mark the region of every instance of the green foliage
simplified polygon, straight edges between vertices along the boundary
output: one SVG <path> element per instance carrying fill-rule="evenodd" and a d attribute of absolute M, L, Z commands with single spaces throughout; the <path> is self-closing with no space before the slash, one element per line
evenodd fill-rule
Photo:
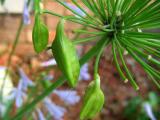
<path fill-rule="evenodd" d="M 155 0 L 151 2 L 151 0 L 91 0 L 82 0 L 83 7 L 75 0 L 70 1 L 78 8 L 78 12 L 73 6 L 73 8 L 69 6 L 61 0 L 52 0 L 56 1 L 72 12 L 75 16 L 66 16 L 60 15 L 51 11 L 45 10 L 41 10 L 39 6 L 39 0 L 35 0 L 35 6 L 36 15 L 35 20 L 35 25 L 33 31 L 33 41 L 36 52 L 39 53 L 43 51 L 47 46 L 48 34 L 48 30 L 42 22 L 40 18 L 40 14 L 48 14 L 53 15 L 72 22 L 85 26 L 85 29 L 73 30 L 77 34 L 83 34 L 88 37 L 73 40 L 73 44 L 82 44 L 88 42 L 96 41 L 98 43 L 85 55 L 80 60 L 80 64 L 83 64 L 94 56 L 97 55 L 94 72 L 94 77 L 98 72 L 98 65 L 100 57 L 105 47 L 109 46 L 109 42 L 112 46 L 112 51 L 115 64 L 119 73 L 121 77 L 126 83 L 128 80 L 137 91 L 139 88 L 130 70 L 129 69 L 125 60 L 126 56 L 123 54 L 126 50 L 129 55 L 139 63 L 147 74 L 148 74 L 155 84 L 160 88 L 160 73 L 157 68 L 159 67 L 160 63 L 159 61 L 160 53 L 160 34 L 148 32 L 150 30 L 160 28 L 160 0 Z M 62 72 L 68 79 L 68 81 L 71 86 L 75 86 L 78 76 L 77 64 L 73 67 L 68 59 L 73 59 L 77 61 L 75 50 L 72 46 L 71 43 L 66 36 L 64 38 L 64 30 L 57 31 L 55 41 L 53 41 L 52 47 L 55 58 Z M 16 115 L 15 119 L 21 117 L 25 112 L 29 110 L 41 100 L 50 93 L 56 88 L 64 83 L 65 77 L 61 77 L 55 84 L 47 89 L 30 104 L 23 109 Z M 90 113 L 94 112 L 89 118 L 95 115 L 99 111 L 101 107 L 98 107 L 96 111 L 90 109 L 95 106 L 92 106 L 92 99 L 91 102 L 85 102 L 83 108 L 89 108 Z M 137 98 L 135 104 L 134 102 L 130 104 L 131 108 L 130 113 L 134 113 L 136 108 L 141 104 L 141 99 Z M 82 114 L 82 118 L 89 114 L 88 112 Z M 146 119 L 146 115 L 142 116 L 140 112 L 141 119 Z M 74 73 L 76 76 L 73 80 L 73 75 Z M 92 95 L 97 94 L 97 92 L 93 92 Z M 152 104 L 155 104 L 156 102 L 152 100 Z M 154 65 L 158 65 L 155 69 Z M 85 101 L 90 101 L 89 98 Z M 61 51 L 57 50 L 58 47 Z M 101 100 L 98 104 L 102 103 Z M 67 48 L 63 47 L 67 45 Z M 120 64 L 121 61 L 122 67 Z M 65 62 L 63 60 L 64 58 Z"/>
<path fill-rule="evenodd" d="M 135 119 L 134 116 L 137 115 L 140 109 L 138 109 L 142 106 L 140 106 L 142 102 L 142 100 L 140 97 L 136 97 L 131 100 L 129 102 L 126 108 L 124 113 L 126 117 L 127 116 L 131 118 Z"/>
<path fill-rule="evenodd" d="M 77 84 L 79 76 L 80 71 L 80 67 L 78 57 L 76 53 L 76 50 L 73 45 L 71 41 L 65 36 L 64 31 L 64 20 L 61 20 L 57 26 L 56 35 L 54 42 L 53 40 L 52 48 L 53 54 L 58 65 L 61 70 L 66 77 L 68 82 L 71 87 L 75 87 Z"/>
<path fill-rule="evenodd" d="M 126 64 L 125 60 L 125 56 L 123 55 L 123 51 L 127 51 L 129 54 L 131 56 L 140 64 L 156 85 L 160 88 L 159 82 L 160 78 L 160 72 L 150 64 L 160 65 L 160 63 L 158 59 L 160 55 L 159 47 L 160 41 L 160 33 L 151 33 L 146 31 L 158 28 L 160 28 L 160 14 L 158 14 L 160 10 L 160 1 L 156 0 L 152 2 L 149 0 L 145 0 L 141 1 L 137 0 L 95 0 L 93 3 L 93 0 L 81 0 L 86 9 L 78 4 L 76 0 L 72 0 L 72 3 L 80 10 L 86 15 L 84 17 L 74 9 L 70 7 L 62 1 L 56 0 L 58 2 L 77 16 L 64 16 L 62 17 L 68 20 L 85 26 L 88 28 L 85 30 L 79 30 L 75 31 L 76 33 L 87 34 L 88 36 L 93 35 L 104 37 L 105 36 L 107 41 L 108 39 L 112 45 L 112 51 L 116 65 L 118 71 L 121 77 L 126 83 L 128 80 L 137 91 L 139 88 Z M 123 66 L 120 66 L 120 62 L 121 61 Z M 89 12 L 85 10 L 88 8 Z M 94 31 L 90 30 L 89 29 L 93 29 Z M 53 14 L 52 12 L 48 14 Z M 120 57 L 120 60 L 117 59 Z"/>
<path fill-rule="evenodd" d="M 30 111 L 34 108 L 36 104 L 42 100 L 47 96 L 54 90 L 62 85 L 63 85 L 64 81 L 65 83 L 65 78 L 66 77 L 62 76 L 61 77 L 60 76 L 58 80 L 57 78 L 57 81 L 53 83 L 50 87 L 46 88 L 43 92 L 30 103 L 24 106 L 12 119 L 13 120 L 21 119 L 26 112 Z M 96 55 L 98 52 L 98 48 L 102 47 L 105 41 L 103 39 L 99 41 L 98 41 L 96 45 L 92 48 L 83 56 L 82 57 L 79 61 L 81 66 L 83 65 Z"/>
<path fill-rule="evenodd" d="M 146 99 L 139 97 L 135 97 L 130 100 L 127 105 L 124 112 L 124 117 L 128 119 L 129 120 L 150 120 L 150 119 L 147 114 L 144 110 L 144 105 L 146 102 L 150 104 L 152 108 L 153 112 L 153 113 L 157 119 L 158 120 L 160 119 L 159 106 L 160 108 L 160 100 L 157 94 L 153 92 L 150 92 L 147 98 Z"/>
<path fill-rule="evenodd" d="M 0 0 L 0 4 L 3 5 L 5 2 L 5 0 Z"/>

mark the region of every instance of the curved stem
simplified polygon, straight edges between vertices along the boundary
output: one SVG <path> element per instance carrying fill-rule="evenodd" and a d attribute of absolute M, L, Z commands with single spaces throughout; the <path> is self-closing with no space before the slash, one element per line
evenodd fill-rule
<path fill-rule="evenodd" d="M 11 49 L 11 52 L 10 52 L 6 67 L 5 75 L 4 76 L 2 85 L 0 89 L 0 102 L 3 102 L 3 91 L 5 84 L 7 75 L 8 75 L 10 64 L 11 66 L 12 57 L 15 51 L 17 44 L 18 44 L 20 35 L 23 28 L 23 18 L 22 16 L 21 21 L 19 27 L 17 31 L 15 39 L 13 45 Z M 28 0 L 27 5 L 28 7 L 29 5 L 31 0 Z"/>
<path fill-rule="evenodd" d="M 21 109 L 15 116 L 10 119 L 11 120 L 17 120 L 21 119 L 22 116 L 33 108 L 36 104 L 42 100 L 48 95 L 55 89 L 62 85 L 65 81 L 65 77 L 63 76 L 62 75 L 59 79 L 48 88 L 43 92 L 29 104 L 28 104 Z M 103 45 L 105 41 L 103 39 L 99 41 L 98 41 L 96 45 L 87 52 L 80 60 L 80 64 L 81 66 L 86 63 L 86 62 L 92 58 L 97 54 L 99 49 L 97 48 L 101 48 Z"/>
<path fill-rule="evenodd" d="M 19 40 L 19 37 L 23 27 L 23 21 L 22 19 L 18 29 L 15 40 L 14 41 L 11 51 L 9 55 L 8 61 L 6 66 L 6 70 L 3 80 L 2 86 L 0 90 L 0 100 L 2 103 L 3 99 L 3 91 L 5 84 L 6 78 L 8 74 L 10 65 L 11 65 L 12 57 L 15 51 L 17 44 Z"/>
<path fill-rule="evenodd" d="M 44 13 L 44 14 L 48 14 L 59 17 L 72 22 L 77 23 L 81 25 L 95 29 L 101 31 L 110 32 L 115 30 L 112 29 L 107 29 L 103 27 L 105 26 L 97 26 L 90 24 L 87 23 L 84 19 L 75 17 L 73 16 L 63 16 L 59 14 L 52 12 L 48 10 L 41 10 L 41 14 Z"/>
<path fill-rule="evenodd" d="M 98 67 L 101 55 L 107 43 L 108 45 L 109 41 L 110 40 L 105 40 L 105 41 L 101 47 L 99 49 L 96 59 L 94 67 L 94 80 L 96 80 L 97 75 L 98 71 Z"/>
<path fill-rule="evenodd" d="M 119 65 L 116 52 L 115 41 L 112 41 L 112 48 L 113 56 L 116 66 L 117 69 L 119 74 L 124 81 L 126 83 L 128 80 L 121 69 L 120 65 Z"/>
<path fill-rule="evenodd" d="M 97 36 L 93 36 L 85 38 L 76 39 L 71 42 L 76 45 L 79 44 L 80 44 L 91 41 L 96 41 L 100 39 L 95 39 L 100 35 L 95 35 Z"/>
<path fill-rule="evenodd" d="M 40 12 L 40 0 L 35 0 L 35 10 L 36 14 Z"/>
<path fill-rule="evenodd" d="M 39 13 L 44 14 L 42 13 L 46 14 L 44 13 L 56 16 L 62 18 L 64 18 L 64 16 L 50 11 L 48 10 L 41 10 L 41 12 Z"/>
<path fill-rule="evenodd" d="M 126 74 L 128 77 L 131 83 L 135 90 L 139 90 L 139 86 L 137 84 L 134 80 L 126 64 L 122 54 L 121 47 L 121 46 L 118 40 L 116 38 L 118 52 L 121 60 L 122 61 L 122 65 L 123 65 L 126 72 Z"/>

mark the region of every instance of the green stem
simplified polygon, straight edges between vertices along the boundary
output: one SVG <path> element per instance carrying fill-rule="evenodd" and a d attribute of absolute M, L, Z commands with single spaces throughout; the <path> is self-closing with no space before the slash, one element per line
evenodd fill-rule
<path fill-rule="evenodd" d="M 0 101 L 2 104 L 3 100 L 3 91 L 5 84 L 7 75 L 8 75 L 10 64 L 11 66 L 12 57 L 15 51 L 17 44 L 18 44 L 20 35 L 23 28 L 23 18 L 22 16 L 19 27 L 18 28 L 14 42 L 10 53 L 9 56 L 6 67 L 5 75 L 4 76 L 2 85 L 0 91 Z M 28 0 L 27 5 L 28 7 L 29 5 L 31 0 Z"/>
<path fill-rule="evenodd" d="M 101 49 L 100 47 L 96 58 L 96 59 L 94 67 L 94 80 L 96 80 L 97 75 L 98 71 L 98 67 L 101 55 L 107 43 L 108 45 L 109 41 L 110 40 L 105 40 L 104 38 L 105 41 L 103 45 L 102 44 Z"/>
<path fill-rule="evenodd" d="M 65 77 L 63 76 L 62 75 L 59 79 L 48 88 L 43 92 L 29 104 L 28 104 L 25 106 L 12 118 L 9 120 L 17 120 L 21 119 L 22 116 L 33 108 L 36 104 L 42 100 L 48 95 L 55 89 L 60 86 L 65 82 Z M 81 66 L 86 63 L 89 59 L 93 58 L 98 52 L 98 49 L 102 47 L 105 41 L 103 39 L 99 41 L 98 41 L 96 45 L 87 52 L 80 60 L 80 64 Z"/>
<path fill-rule="evenodd" d="M 35 0 L 35 13 L 38 14 L 40 13 L 40 0 Z"/>
<path fill-rule="evenodd" d="M 116 52 L 115 41 L 113 41 L 112 43 L 112 47 L 113 57 L 116 65 L 117 71 L 118 69 L 119 74 L 124 81 L 126 83 L 128 80 L 121 69 L 120 65 L 119 65 Z"/>
<path fill-rule="evenodd" d="M 73 40 L 79 39 L 78 38 L 81 34 L 82 33 L 78 33 L 74 36 Z M 83 27 L 80 29 L 85 30 L 87 29 L 87 26 L 81 26 Z"/>
<path fill-rule="evenodd" d="M 3 102 L 3 91 L 5 84 L 7 75 L 8 75 L 10 64 L 11 66 L 12 57 L 15 51 L 17 44 L 19 40 L 20 35 L 23 27 L 23 20 L 21 20 L 19 27 L 17 31 L 17 32 L 13 45 L 10 53 L 9 56 L 6 68 L 6 70 L 3 80 L 2 86 L 0 92 L 0 101 Z"/>
<path fill-rule="evenodd" d="M 120 56 L 121 62 L 122 60 L 122 65 L 123 65 L 127 75 L 131 83 L 135 90 L 139 90 L 139 86 L 137 84 L 134 80 L 126 64 L 122 54 L 121 47 L 121 46 L 118 40 L 116 39 L 117 44 L 118 52 Z"/>
<path fill-rule="evenodd" d="M 48 14 L 62 18 L 64 18 L 64 16 L 50 11 L 48 10 L 41 10 L 41 14 Z"/>
<path fill-rule="evenodd" d="M 79 33 L 88 34 L 99 35 L 103 35 L 107 33 L 103 31 L 98 31 L 92 32 L 94 31 L 90 32 L 92 31 L 83 30 L 77 29 L 79 30 L 75 30 L 72 32 Z"/>
<path fill-rule="evenodd" d="M 93 36 L 85 38 L 76 39 L 71 42 L 76 45 L 79 44 L 80 44 L 91 41 L 95 41 L 100 40 L 96 38 L 98 38 L 98 35 L 94 36 Z"/>
<path fill-rule="evenodd" d="M 102 26 L 96 26 L 91 24 L 85 23 L 87 22 L 83 19 L 78 18 L 73 16 L 63 16 L 53 12 L 46 10 L 41 10 L 41 14 L 48 14 L 59 17 L 72 22 L 77 23 L 84 26 L 92 28 L 96 30 L 108 32 L 115 31 L 112 29 L 107 29 Z"/>

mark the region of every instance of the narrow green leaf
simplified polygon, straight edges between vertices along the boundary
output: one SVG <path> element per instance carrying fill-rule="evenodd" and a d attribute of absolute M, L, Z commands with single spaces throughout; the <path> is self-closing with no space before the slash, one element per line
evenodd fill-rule
<path fill-rule="evenodd" d="M 116 67 L 121 77 L 125 83 L 129 81 L 128 80 L 121 69 L 119 64 L 118 61 L 117 57 L 116 52 L 115 42 L 112 42 L 112 47 L 113 57 L 116 64 Z"/>
<path fill-rule="evenodd" d="M 129 24 L 132 24 L 137 23 L 150 18 L 152 19 L 154 15 L 158 15 L 158 14 L 160 11 L 159 7 L 160 9 L 160 1 L 155 1 L 150 4 L 146 6 L 148 7 L 146 7 L 137 14 L 136 17 L 131 17 L 133 18 L 129 20 L 131 21 L 127 23 Z"/>
<path fill-rule="evenodd" d="M 84 12 L 87 18 L 88 19 L 92 21 L 97 24 L 100 23 L 98 24 L 103 24 L 98 20 L 96 19 L 92 16 L 83 8 L 78 4 L 77 0 L 72 0 L 73 3 L 83 12 Z"/>
<path fill-rule="evenodd" d="M 123 57 L 121 49 L 120 50 L 121 47 L 119 43 L 120 42 L 116 42 L 118 43 L 118 46 L 117 46 L 120 57 L 121 60 L 127 75 L 129 79 L 129 80 L 134 88 L 135 90 L 139 90 L 139 88 L 137 84 L 133 78 L 128 68 L 127 67 L 127 66 Z"/>
<path fill-rule="evenodd" d="M 124 0 L 123 4 L 122 5 L 121 10 L 122 14 L 126 14 L 135 0 Z"/>
<path fill-rule="evenodd" d="M 131 20 L 132 17 L 135 17 L 136 14 L 147 5 L 150 1 L 151 0 L 142 0 L 144 1 L 140 0 L 135 0 L 135 2 L 133 3 L 131 7 L 127 12 L 126 14 L 125 12 L 125 18 L 124 16 L 125 22 L 126 23 L 130 20 Z"/>
<path fill-rule="evenodd" d="M 140 64 L 149 75 L 152 79 L 155 84 L 156 84 L 159 89 L 160 87 L 160 82 L 157 81 L 154 77 L 154 76 L 158 78 L 156 79 L 160 79 L 160 75 L 159 75 L 147 64 L 138 57 L 131 49 L 127 48 L 126 48 L 128 51 L 136 61 L 140 63 Z"/>

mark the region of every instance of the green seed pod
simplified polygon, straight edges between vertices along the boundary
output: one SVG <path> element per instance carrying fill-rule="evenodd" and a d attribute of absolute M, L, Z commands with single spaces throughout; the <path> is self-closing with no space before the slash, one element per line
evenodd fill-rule
<path fill-rule="evenodd" d="M 47 27 L 43 23 L 40 18 L 39 14 L 37 14 L 35 18 L 35 21 L 32 34 L 32 38 L 35 51 L 38 53 L 42 52 L 47 46 L 48 42 L 49 34 Z"/>
<path fill-rule="evenodd" d="M 92 118 L 102 109 L 104 102 L 104 95 L 100 87 L 100 78 L 98 74 L 96 76 L 96 80 L 90 83 L 90 84 L 86 90 L 83 101 L 84 102 L 81 110 L 80 117 L 81 120 L 91 119 Z"/>
<path fill-rule="evenodd" d="M 78 81 L 80 70 L 80 66 L 77 54 L 76 55 L 76 50 L 71 41 L 65 36 L 64 31 L 64 20 L 61 20 L 57 26 L 55 39 L 52 44 L 52 51 L 54 56 L 57 63 L 57 64 L 67 79 L 68 83 L 71 87 L 75 87 Z"/>

